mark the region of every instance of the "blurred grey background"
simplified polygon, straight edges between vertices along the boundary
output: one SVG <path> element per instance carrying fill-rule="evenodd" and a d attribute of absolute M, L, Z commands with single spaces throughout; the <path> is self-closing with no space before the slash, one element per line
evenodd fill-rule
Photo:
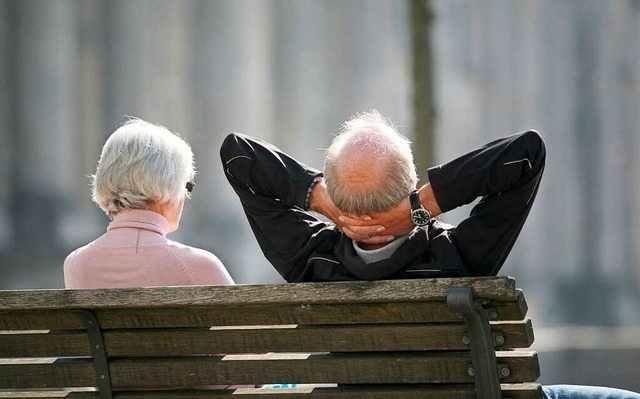
<path fill-rule="evenodd" d="M 577 383 L 615 386 L 640 391 L 640 207 L 640 162 L 636 156 L 640 134 L 640 0 L 325 0 L 0 0 L 0 289 L 63 287 L 62 264 L 67 253 L 104 233 L 108 220 L 90 200 L 89 179 L 105 139 L 128 114 L 159 123 L 184 136 L 194 149 L 199 172 L 194 198 L 187 203 L 181 227 L 171 238 L 212 251 L 222 259 L 238 283 L 282 282 L 262 256 L 219 163 L 218 148 L 227 132 L 237 131 L 265 138 L 309 164 L 321 168 L 323 152 L 343 120 L 356 112 L 373 108 L 392 118 L 418 146 L 418 167 L 423 170 L 500 136 L 532 128 L 542 132 L 548 147 L 547 168 L 536 203 L 521 236 L 501 273 L 514 276 L 526 294 L 537 337 L 534 347 L 540 352 L 543 383 Z M 443 219 L 458 222 L 470 209 L 459 209 Z M 416 109 L 414 99 L 428 104 Z M 416 6 L 428 12 L 419 17 Z"/>

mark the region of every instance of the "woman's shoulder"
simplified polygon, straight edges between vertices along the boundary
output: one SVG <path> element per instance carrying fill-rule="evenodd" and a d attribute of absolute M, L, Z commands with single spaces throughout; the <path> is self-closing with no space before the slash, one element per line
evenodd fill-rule
<path fill-rule="evenodd" d="M 233 284 L 233 281 L 221 260 L 211 252 L 203 249 L 186 245 L 172 240 L 168 240 L 167 244 L 169 248 L 182 262 L 184 266 L 189 268 L 194 273 L 198 276 L 198 284 Z"/>
<path fill-rule="evenodd" d="M 94 249 L 93 241 L 89 243 L 74 250 L 68 254 L 64 262 L 65 267 L 68 265 L 84 260 L 86 257 L 90 257 L 93 247 Z"/>
<path fill-rule="evenodd" d="M 99 256 L 96 256 L 94 243 L 93 241 L 72 251 L 65 259 L 63 266 L 63 272 L 66 288 L 81 288 L 83 283 L 86 272 L 87 265 L 93 264 Z"/>
<path fill-rule="evenodd" d="M 191 246 L 175 241 L 167 239 L 167 244 L 171 250 L 180 254 L 181 256 L 190 258 L 190 260 L 196 261 L 200 260 L 204 262 L 220 262 L 219 258 L 211 252 L 207 250 Z"/>

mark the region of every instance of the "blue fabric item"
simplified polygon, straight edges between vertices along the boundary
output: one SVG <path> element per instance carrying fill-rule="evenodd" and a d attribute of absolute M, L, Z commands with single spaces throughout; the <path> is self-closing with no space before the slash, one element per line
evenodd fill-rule
<path fill-rule="evenodd" d="M 547 399 L 640 399 L 640 394 L 625 390 L 613 388 L 592 386 L 568 385 L 553 385 L 549 386 L 543 386 L 542 388 Z"/>
<path fill-rule="evenodd" d="M 297 386 L 297 384 L 269 384 L 261 386 L 261 388 L 266 389 L 271 389 L 275 388 L 280 389 L 287 389 L 296 388 Z"/>

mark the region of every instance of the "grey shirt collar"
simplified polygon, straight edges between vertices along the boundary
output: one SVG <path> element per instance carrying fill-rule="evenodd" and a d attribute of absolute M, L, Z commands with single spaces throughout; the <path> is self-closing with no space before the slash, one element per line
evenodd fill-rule
<path fill-rule="evenodd" d="M 392 241 L 388 244 L 378 249 L 372 250 L 366 250 L 359 247 L 356 241 L 352 241 L 354 249 L 356 253 L 362 260 L 366 264 L 370 264 L 382 260 L 390 258 L 397 249 L 407 240 L 408 236 L 401 236 Z"/>

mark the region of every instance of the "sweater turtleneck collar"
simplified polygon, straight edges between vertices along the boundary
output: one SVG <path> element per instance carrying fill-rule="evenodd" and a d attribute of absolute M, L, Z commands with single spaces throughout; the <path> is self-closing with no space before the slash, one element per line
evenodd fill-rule
<path fill-rule="evenodd" d="M 124 210 L 119 212 L 114 216 L 113 220 L 108 226 L 107 231 L 122 228 L 137 228 L 151 231 L 166 236 L 169 232 L 169 228 L 170 228 L 168 220 L 160 214 L 152 211 L 135 209 L 133 210 Z"/>

